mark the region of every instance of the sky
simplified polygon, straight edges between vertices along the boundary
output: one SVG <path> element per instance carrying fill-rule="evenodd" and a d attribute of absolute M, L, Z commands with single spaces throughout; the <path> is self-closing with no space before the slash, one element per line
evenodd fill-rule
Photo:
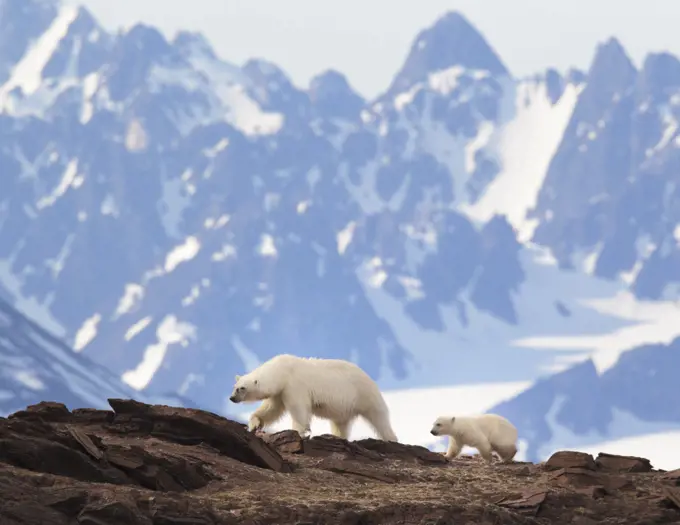
<path fill-rule="evenodd" d="M 203 32 L 222 58 L 238 65 L 251 58 L 263 58 L 279 65 L 299 87 L 306 87 L 313 76 L 331 68 L 343 72 L 355 90 L 368 98 L 373 98 L 386 88 L 404 60 L 417 33 L 431 24 L 444 13 L 451 10 L 460 11 L 480 30 L 515 76 L 530 75 L 551 66 L 563 72 L 572 66 L 587 69 L 598 43 L 614 35 L 621 41 L 638 66 L 649 52 L 667 51 L 680 56 L 680 32 L 676 29 L 680 16 L 680 2 L 671 0 L 427 0 L 422 2 L 385 0 L 345 0 L 338 2 L 305 0 L 68 0 L 86 5 L 106 28 L 126 27 L 140 21 L 157 27 L 171 38 L 179 28 Z"/>

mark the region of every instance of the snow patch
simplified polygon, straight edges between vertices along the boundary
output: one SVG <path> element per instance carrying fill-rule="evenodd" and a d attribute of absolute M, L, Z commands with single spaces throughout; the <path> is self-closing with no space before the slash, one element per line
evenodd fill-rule
<path fill-rule="evenodd" d="M 502 170 L 486 189 L 481 197 L 475 204 L 463 206 L 462 210 L 472 218 L 484 222 L 488 221 L 495 214 L 504 215 L 518 232 L 520 241 L 524 242 L 530 238 L 536 225 L 534 221 L 527 221 L 527 211 L 534 207 L 550 162 L 563 136 L 564 132 L 573 112 L 581 87 L 569 83 L 559 101 L 553 105 L 549 97 L 546 83 L 526 82 L 517 86 L 515 103 L 516 115 L 503 129 L 499 138 L 498 155 Z"/>
<path fill-rule="evenodd" d="M 147 316 L 136 323 L 129 328 L 126 332 L 124 337 L 126 341 L 129 341 L 144 330 L 147 326 L 148 327 L 152 320 L 152 316 Z"/>
<path fill-rule="evenodd" d="M 101 205 L 100 210 L 101 214 L 105 216 L 111 216 L 115 218 L 119 217 L 120 214 L 119 209 L 114 198 L 112 194 L 108 193 Z"/>
<path fill-rule="evenodd" d="M 129 283 L 125 285 L 125 290 L 123 295 L 119 301 L 112 320 L 119 318 L 120 316 L 128 313 L 140 303 L 144 296 L 145 290 L 141 285 L 134 283 Z"/>
<path fill-rule="evenodd" d="M 643 457 L 649 459 L 654 469 L 674 470 L 680 463 L 680 450 L 677 445 L 680 441 L 680 430 L 665 430 L 658 432 L 651 432 L 647 434 L 615 440 L 604 441 L 594 445 L 580 446 L 569 449 L 589 453 L 595 456 L 602 451 L 612 454 L 627 456 Z"/>
<path fill-rule="evenodd" d="M 172 178 L 164 177 L 162 183 L 162 196 L 159 203 L 161 211 L 161 221 L 168 236 L 172 238 L 178 238 L 181 234 L 180 227 L 184 211 L 187 209 L 191 202 L 190 192 L 187 187 L 186 181 L 192 174 L 191 170 L 186 169 L 180 177 Z"/>
<path fill-rule="evenodd" d="M 200 243 L 197 238 L 193 236 L 188 236 L 184 243 L 175 247 L 167 254 L 164 265 L 164 269 L 166 273 L 170 273 L 178 266 L 184 262 L 191 260 L 196 256 L 200 249 Z"/>
<path fill-rule="evenodd" d="M 211 255 L 211 260 L 217 262 L 225 260 L 231 257 L 236 257 L 236 253 L 237 253 L 236 249 L 233 245 L 229 244 L 222 245 L 221 251 L 216 252 Z"/>
<path fill-rule="evenodd" d="M 312 201 L 308 200 L 304 200 L 306 201 L 302 201 L 297 204 L 296 209 L 297 213 L 301 215 L 305 213 Z"/>
<path fill-rule="evenodd" d="M 70 233 L 67 237 L 62 247 L 54 259 L 46 259 L 45 264 L 51 271 L 53 280 L 56 281 L 64 267 L 66 261 L 71 253 L 72 245 L 75 239 L 75 235 Z"/>
<path fill-rule="evenodd" d="M 17 255 L 23 247 L 24 243 L 20 242 L 14 252 L 7 259 L 0 259 L 0 284 L 7 290 L 14 300 L 13 305 L 16 309 L 51 333 L 57 337 L 62 337 L 66 336 L 67 332 L 63 325 L 53 316 L 50 310 L 50 306 L 54 298 L 54 294 L 49 294 L 42 302 L 33 297 L 28 297 L 23 295 L 22 290 L 23 284 L 22 280 L 15 275 L 12 270 Z"/>
<path fill-rule="evenodd" d="M 156 332 L 157 338 L 157 343 L 148 346 L 145 350 L 142 362 L 139 363 L 135 369 L 126 371 L 122 376 L 122 380 L 133 388 L 139 391 L 145 388 L 149 383 L 161 365 L 164 359 L 169 346 L 178 343 L 183 346 L 188 346 L 190 340 L 196 339 L 196 327 L 189 323 L 179 321 L 174 315 L 167 315 L 159 325 Z"/>
<path fill-rule="evenodd" d="M 45 384 L 41 380 L 33 371 L 29 370 L 17 370 L 14 374 L 15 379 L 23 384 L 27 387 L 33 390 L 45 390 L 46 388 Z"/>
<path fill-rule="evenodd" d="M 603 449 L 601 443 L 623 436 L 652 434 L 658 439 L 661 432 L 667 432 L 673 428 L 672 434 L 680 435 L 680 424 L 665 422 L 646 422 L 639 419 L 627 412 L 614 408 L 612 421 L 608 426 L 604 435 L 592 429 L 588 434 L 576 434 L 557 422 L 557 414 L 566 400 L 563 396 L 558 396 L 546 416 L 546 422 L 550 429 L 552 436 L 550 442 L 543 445 L 538 449 L 538 454 L 541 459 L 546 459 L 556 451 L 565 449 L 593 453 L 598 453 L 605 449 L 608 453 L 616 453 L 608 446 Z M 631 446 L 635 438 L 624 440 L 624 446 L 630 450 L 629 454 L 649 458 L 650 456 L 639 449 L 634 452 Z M 672 447 L 662 450 L 666 457 L 668 452 L 678 447 Z M 655 468 L 664 468 L 659 464 L 654 463 Z M 674 464 L 670 468 L 676 468 L 678 464 Z M 516 458 L 520 461 L 525 458 Z M 665 460 L 663 464 L 669 465 Z"/>
<path fill-rule="evenodd" d="M 59 183 L 50 195 L 47 196 L 40 199 L 36 204 L 37 209 L 40 210 L 52 206 L 61 197 L 65 194 L 69 187 L 77 188 L 80 185 L 77 177 L 78 163 L 78 159 L 73 159 L 68 163 Z"/>
<path fill-rule="evenodd" d="M 101 320 L 101 316 L 99 313 L 95 313 L 94 315 L 85 320 L 76 334 L 74 341 L 74 351 L 80 352 L 97 336 L 97 326 Z"/>
<path fill-rule="evenodd" d="M 140 152 L 145 150 L 148 145 L 148 139 L 147 134 L 142 123 L 139 119 L 135 118 L 130 121 L 127 129 L 124 142 L 127 150 L 131 152 Z"/>
<path fill-rule="evenodd" d="M 352 240 L 356 225 L 355 221 L 350 221 L 344 229 L 337 233 L 336 239 L 337 243 L 337 249 L 339 254 L 343 255 L 348 247 Z"/>
<path fill-rule="evenodd" d="M 274 241 L 274 238 L 269 234 L 263 234 L 261 237 L 261 242 L 258 251 L 263 257 L 276 257 L 278 254 Z"/>
<path fill-rule="evenodd" d="M 247 372 L 251 371 L 260 366 L 261 362 L 256 354 L 244 344 L 238 336 L 234 335 L 231 338 L 232 346 L 240 358 Z"/>
<path fill-rule="evenodd" d="M 26 53 L 12 70 L 9 80 L 0 88 L 0 103 L 4 103 L 8 93 L 17 88 L 21 89 L 24 95 L 30 95 L 37 92 L 43 82 L 42 73 L 45 67 L 57 49 L 60 42 L 67 34 L 70 26 L 75 20 L 79 10 L 73 6 L 65 6 L 60 9 L 58 14 L 50 26 L 30 47 Z"/>

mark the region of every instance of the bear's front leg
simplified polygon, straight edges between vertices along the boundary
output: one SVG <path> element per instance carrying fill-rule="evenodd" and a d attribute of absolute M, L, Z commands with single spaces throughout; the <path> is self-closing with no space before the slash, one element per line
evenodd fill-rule
<path fill-rule="evenodd" d="M 449 441 L 447 450 L 445 454 L 444 454 L 447 459 L 452 459 L 458 456 L 462 448 L 457 441 L 453 436 L 449 436 Z"/>
<path fill-rule="evenodd" d="M 492 448 L 488 440 L 484 440 L 477 444 L 477 448 L 481 457 L 489 464 L 493 463 L 493 459 Z"/>
<path fill-rule="evenodd" d="M 263 422 L 262 421 L 258 416 L 254 415 L 253 415 L 249 418 L 248 429 L 251 432 L 261 430 L 263 426 Z"/>

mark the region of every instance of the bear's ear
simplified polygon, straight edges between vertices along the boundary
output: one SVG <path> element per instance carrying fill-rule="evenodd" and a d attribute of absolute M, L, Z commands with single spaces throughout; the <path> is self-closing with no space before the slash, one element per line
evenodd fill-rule
<path fill-rule="evenodd" d="M 238 381 L 241 377 L 240 375 L 236 375 L 235 377 L 235 381 Z"/>

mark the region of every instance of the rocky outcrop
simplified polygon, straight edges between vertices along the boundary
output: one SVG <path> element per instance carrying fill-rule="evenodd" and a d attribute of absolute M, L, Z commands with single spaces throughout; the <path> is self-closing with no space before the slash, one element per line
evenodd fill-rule
<path fill-rule="evenodd" d="M 4 525 L 210 525 L 238 523 L 249 524 L 498 523 L 518 524 L 541 523 L 565 524 L 626 523 L 680 523 L 680 471 L 655 471 L 646 459 L 600 454 L 597 458 L 578 452 L 558 452 L 544 464 L 521 463 L 489 465 L 475 457 L 463 457 L 450 461 L 426 448 L 370 439 L 350 442 L 327 435 L 302 439 L 294 430 L 271 434 L 247 432 L 245 426 L 205 411 L 144 404 L 128 400 L 110 399 L 111 411 L 84 409 L 70 411 L 58 403 L 40 403 L 0 420 L 0 522 Z"/>

